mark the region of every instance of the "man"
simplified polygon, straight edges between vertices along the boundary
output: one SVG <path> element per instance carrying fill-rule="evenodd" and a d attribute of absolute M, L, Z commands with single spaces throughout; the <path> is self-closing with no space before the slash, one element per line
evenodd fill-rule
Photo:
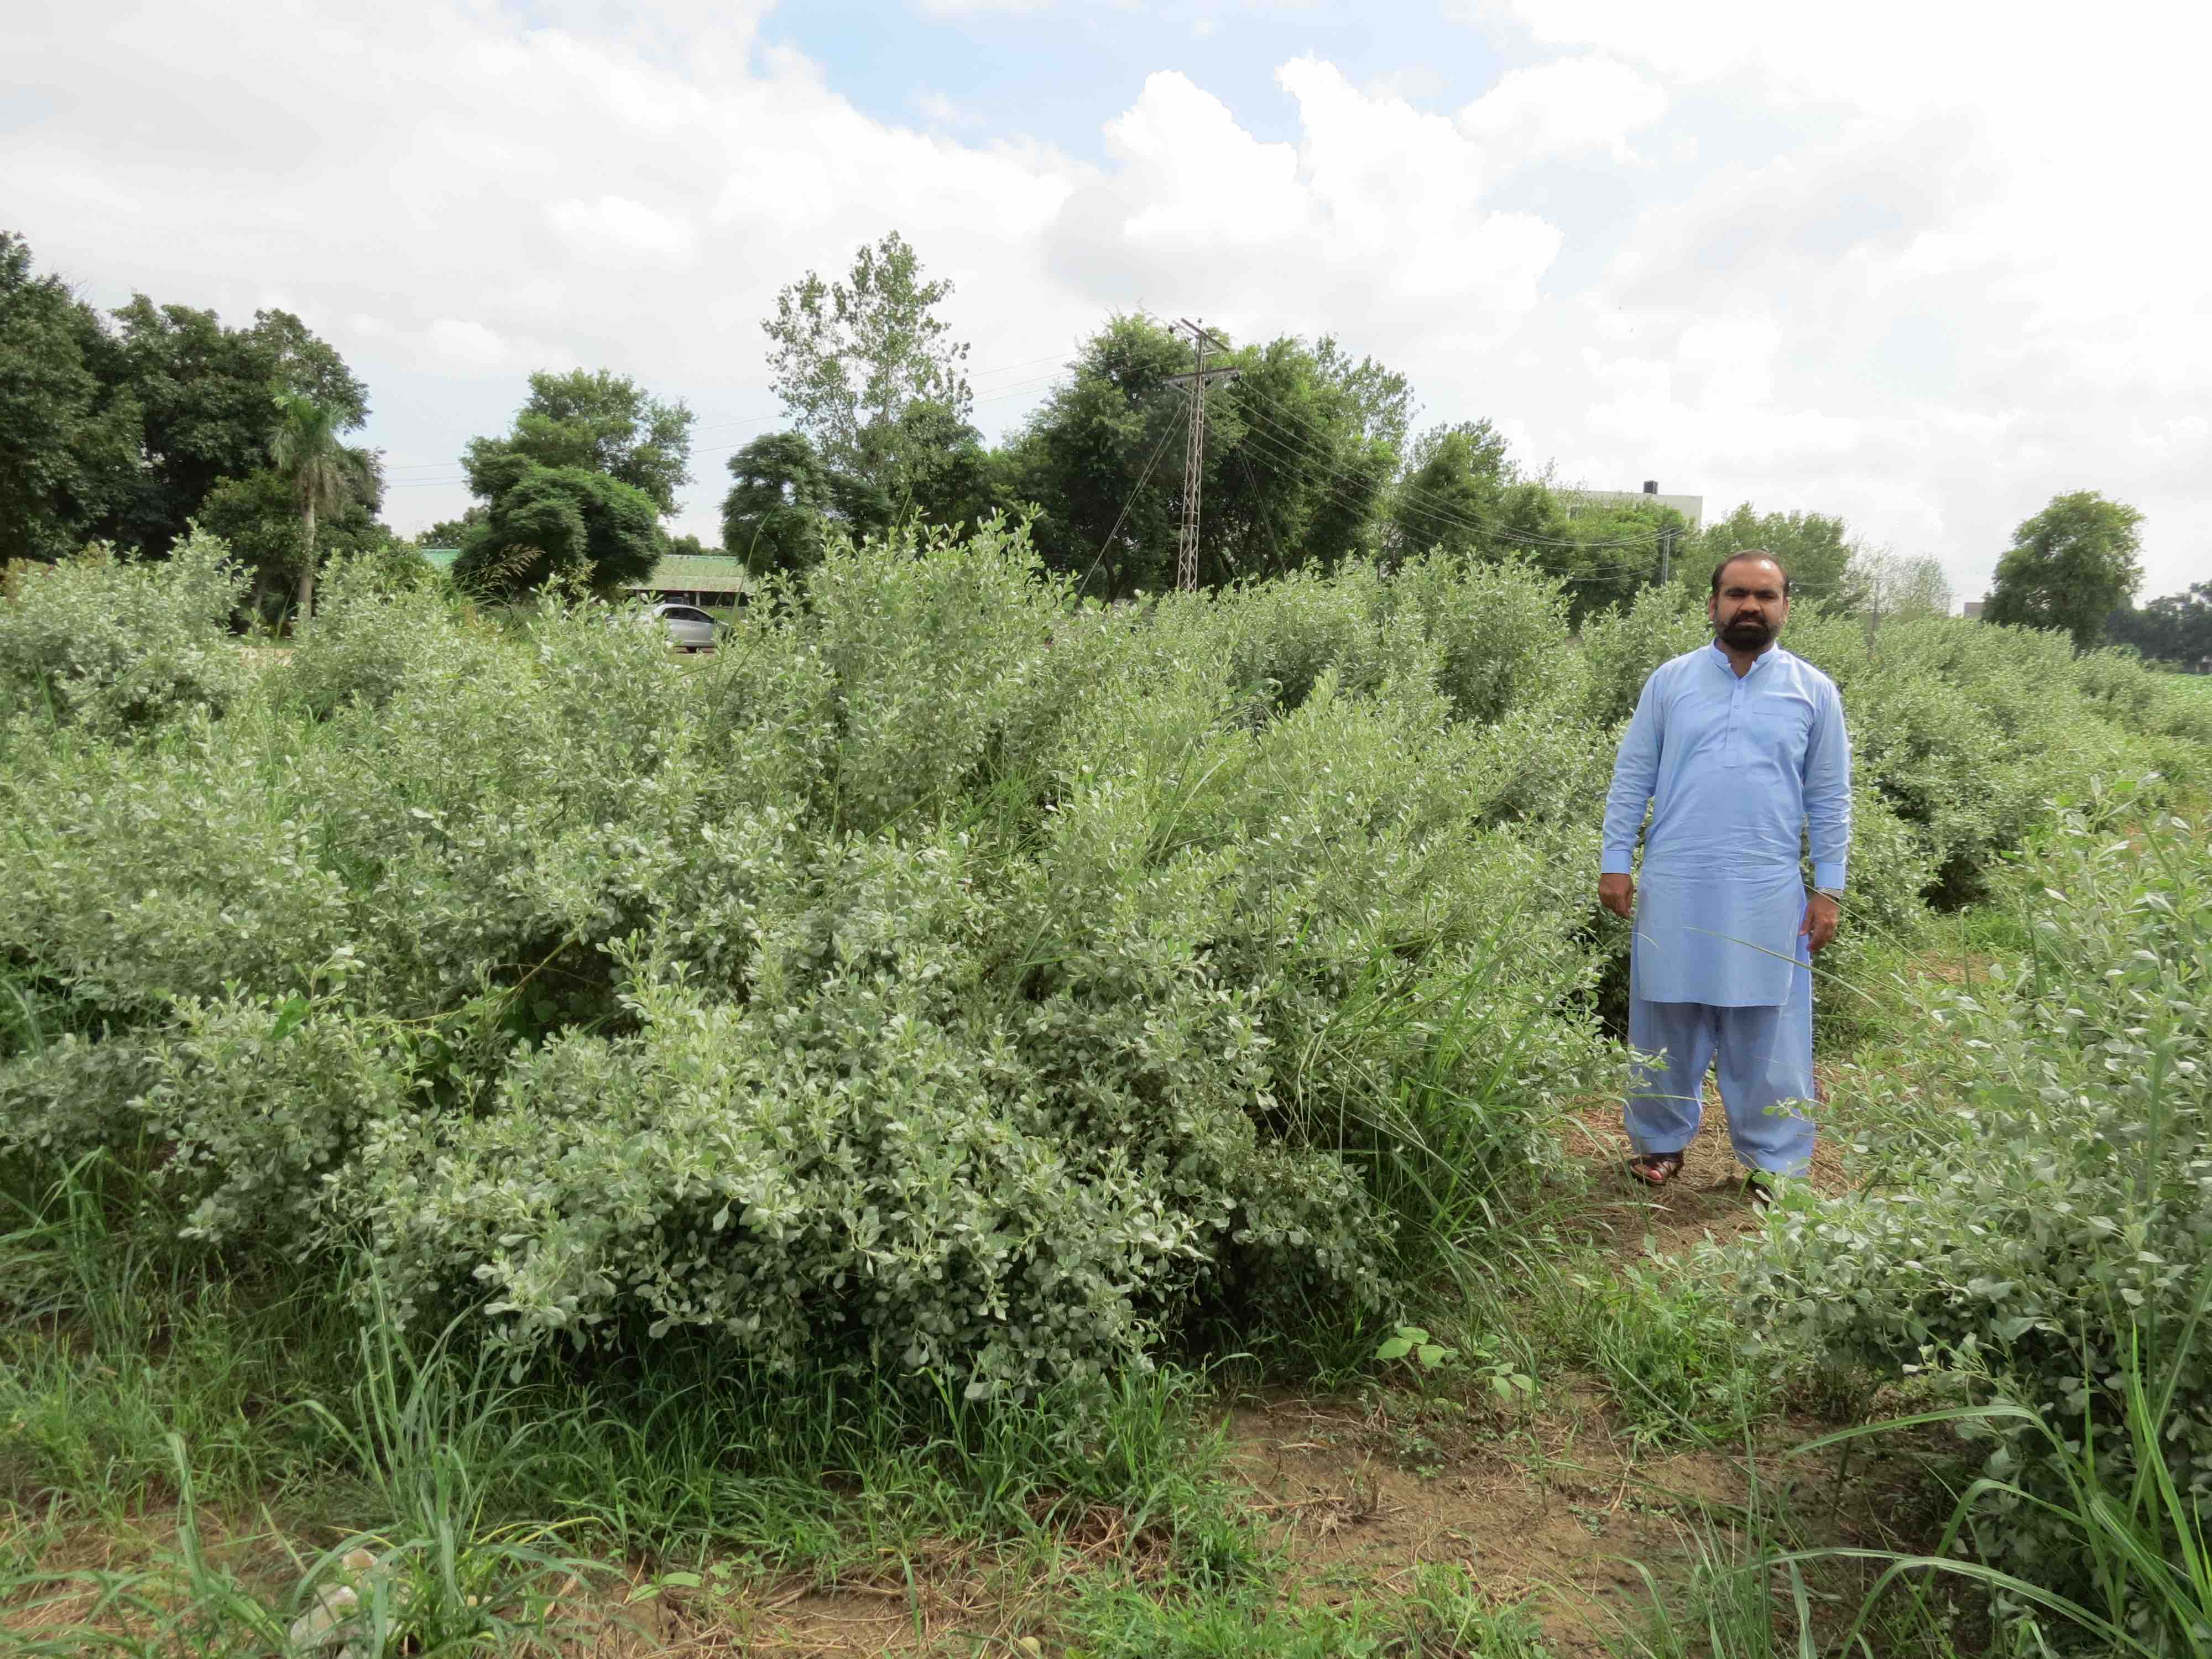
<path fill-rule="evenodd" d="M 1716 1059 L 1732 1148 L 1748 1170 L 1745 1191 L 1762 1207 L 1771 1201 L 1773 1176 L 1802 1174 L 1811 1162 L 1814 1127 L 1797 1106 L 1813 1098 L 1810 957 L 1833 938 L 1845 878 L 1850 834 L 1850 751 L 1839 696 L 1830 678 L 1775 643 L 1789 616 L 1789 576 L 1772 555 L 1754 549 L 1732 556 L 1714 570 L 1708 606 L 1715 641 L 1662 665 L 1649 677 L 1619 752 L 1604 817 L 1599 899 L 1608 910 L 1636 922 L 1631 957 L 1629 1042 L 1664 1066 L 1636 1067 L 1625 1110 L 1632 1176 L 1657 1188 L 1676 1177 L 1701 1121 L 1703 1079 Z M 1809 836 L 1815 891 L 1808 897 L 1800 874 L 1801 836 Z M 1640 896 L 1630 872 L 1648 802 Z"/>

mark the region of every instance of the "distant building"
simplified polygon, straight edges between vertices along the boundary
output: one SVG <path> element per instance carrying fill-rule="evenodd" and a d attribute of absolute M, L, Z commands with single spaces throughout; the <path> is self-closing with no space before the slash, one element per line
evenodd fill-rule
<path fill-rule="evenodd" d="M 1977 620 L 1981 619 L 1987 600 L 1970 600 L 1964 603 L 1963 614 L 1965 619 Z"/>
<path fill-rule="evenodd" d="M 1686 520 L 1690 531 L 1694 532 L 1702 527 L 1703 496 L 1698 495 L 1660 494 L 1656 480 L 1645 482 L 1641 491 L 1577 489 L 1559 491 L 1559 498 L 1571 518 L 1580 510 L 1654 505 L 1672 508 Z"/>
<path fill-rule="evenodd" d="M 651 600 L 664 600 L 707 607 L 743 605 L 750 589 L 742 560 L 720 555 L 670 554 L 662 556 L 645 579 L 625 586 L 624 592 Z M 422 556 L 438 570 L 450 574 L 460 550 L 453 548 L 421 549 Z"/>
<path fill-rule="evenodd" d="M 743 605 L 748 599 L 750 586 L 742 559 L 724 555 L 672 554 L 662 556 L 645 579 L 625 586 L 625 592 L 645 599 L 677 602 L 705 607 Z"/>

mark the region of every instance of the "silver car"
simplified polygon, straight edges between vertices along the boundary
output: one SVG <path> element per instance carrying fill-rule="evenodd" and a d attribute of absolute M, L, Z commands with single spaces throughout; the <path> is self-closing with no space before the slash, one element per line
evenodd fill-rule
<path fill-rule="evenodd" d="M 651 614 L 660 620 L 672 647 L 682 651 L 711 650 L 715 645 L 717 625 L 713 617 L 696 607 L 678 603 L 662 602 L 651 606 Z"/>

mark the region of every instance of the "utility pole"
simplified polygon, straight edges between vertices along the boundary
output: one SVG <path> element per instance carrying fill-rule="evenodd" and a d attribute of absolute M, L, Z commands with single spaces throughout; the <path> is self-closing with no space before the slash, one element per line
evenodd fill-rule
<path fill-rule="evenodd" d="M 1230 367 L 1208 370 L 1205 363 L 1209 343 L 1225 353 L 1230 348 L 1198 322 L 1181 319 L 1179 327 L 1191 331 L 1195 355 L 1194 373 L 1166 377 L 1167 384 L 1187 384 L 1191 390 L 1182 523 L 1178 552 L 1177 587 L 1185 592 L 1195 590 L 1205 430 L 1205 392 L 1210 382 L 1235 380 L 1242 371 Z"/>
<path fill-rule="evenodd" d="M 1659 585 L 1662 589 L 1668 585 L 1671 574 L 1671 561 L 1674 536 L 1673 526 L 1662 526 L 1659 532 L 1659 548 L 1660 555 Z"/>

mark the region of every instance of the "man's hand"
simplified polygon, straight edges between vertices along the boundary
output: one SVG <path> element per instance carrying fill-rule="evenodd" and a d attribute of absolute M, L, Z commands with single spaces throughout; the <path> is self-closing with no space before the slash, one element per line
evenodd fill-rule
<path fill-rule="evenodd" d="M 1598 900 L 1603 907 L 1621 918 L 1632 920 L 1634 910 L 1634 888 L 1632 877 L 1624 873 L 1606 873 L 1601 875 L 1598 885 Z"/>
<path fill-rule="evenodd" d="M 1838 924 L 1839 908 L 1837 900 L 1815 892 L 1809 897 L 1799 935 L 1808 939 L 1808 951 L 1817 953 L 1832 939 Z"/>

